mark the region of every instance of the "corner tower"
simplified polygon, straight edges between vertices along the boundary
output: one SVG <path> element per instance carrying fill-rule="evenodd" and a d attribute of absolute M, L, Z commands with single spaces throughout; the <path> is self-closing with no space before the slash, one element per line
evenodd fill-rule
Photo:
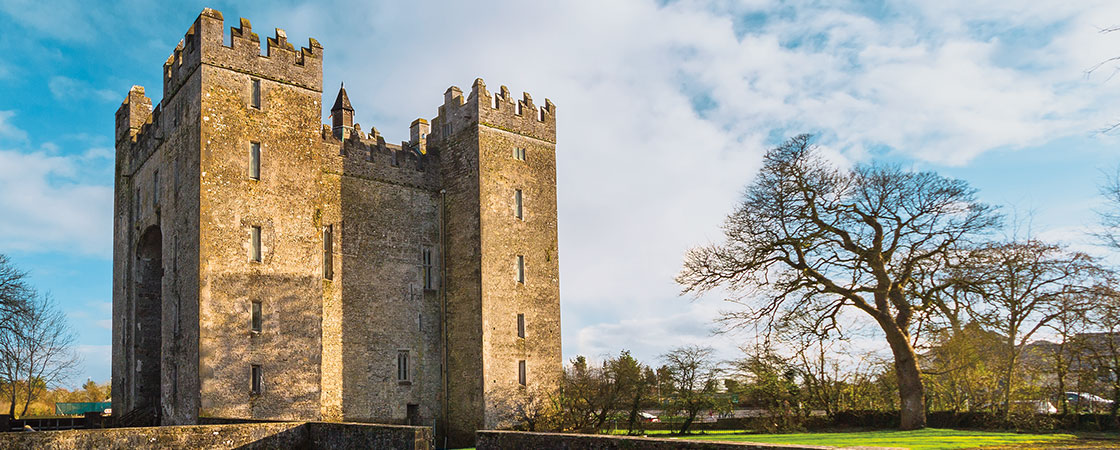
<path fill-rule="evenodd" d="M 539 109 L 528 94 L 515 99 L 503 85 L 498 93 L 490 93 L 481 79 L 475 81 L 466 99 L 457 87 L 448 88 L 427 144 L 440 152 L 445 193 L 446 303 L 445 325 L 447 381 L 445 404 L 446 428 L 451 443 L 472 443 L 474 430 L 498 427 L 502 415 L 496 400 L 505 393 L 556 386 L 561 373 L 559 283 L 555 153 L 556 149 L 555 106 L 548 100 Z"/>
<path fill-rule="evenodd" d="M 223 14 L 208 8 L 202 11 L 164 65 L 163 100 L 153 109 L 142 88 L 134 87 L 117 113 L 117 157 L 114 228 L 113 345 L 113 408 L 126 424 L 191 424 L 203 416 L 315 419 L 320 418 L 320 321 L 323 290 L 317 256 L 322 251 L 314 214 L 326 200 L 316 180 L 322 174 L 319 147 L 322 47 L 314 40 L 298 51 L 278 28 L 261 55 L 260 40 L 246 18 L 230 30 L 230 45 L 224 45 Z"/>

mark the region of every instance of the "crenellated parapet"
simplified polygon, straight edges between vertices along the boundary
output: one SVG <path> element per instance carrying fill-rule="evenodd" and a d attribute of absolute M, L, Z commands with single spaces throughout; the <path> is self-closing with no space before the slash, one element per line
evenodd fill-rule
<path fill-rule="evenodd" d="M 230 45 L 225 45 L 224 19 L 221 12 L 206 7 L 200 14 L 164 65 L 164 102 L 168 101 L 199 67 L 204 64 L 236 71 L 321 92 L 322 88 L 322 47 L 314 38 L 309 38 L 308 46 L 297 50 L 288 40 L 283 29 L 275 29 L 275 36 L 266 39 L 266 53 L 261 55 L 260 38 L 253 31 L 249 20 L 241 18 L 239 26 L 230 28 Z"/>
<path fill-rule="evenodd" d="M 162 114 L 162 105 L 157 105 L 153 108 L 153 101 L 145 95 L 145 89 L 141 86 L 133 86 L 118 109 L 115 119 L 116 123 L 116 151 L 118 164 L 124 164 L 121 168 L 125 174 L 130 174 L 152 154 L 163 140 L 168 131 L 163 129 Z"/>
<path fill-rule="evenodd" d="M 484 81 L 480 78 L 475 80 L 470 95 L 479 99 L 479 117 L 480 125 L 488 126 L 532 137 L 554 143 L 556 138 L 555 122 L 556 107 L 550 100 L 546 98 L 543 106 L 536 106 L 529 93 L 523 92 L 520 99 L 514 97 L 506 86 L 501 85 L 498 93 L 492 93 L 486 89 Z"/>
<path fill-rule="evenodd" d="M 414 144 L 407 142 L 396 144 L 386 142 L 376 128 L 372 128 L 368 134 L 362 130 L 360 124 L 354 124 L 354 131 L 345 139 L 339 139 L 330 126 L 325 124 L 321 128 L 321 137 L 328 152 L 337 156 L 342 174 L 362 178 L 418 187 L 434 189 L 438 182 L 438 170 L 432 170 L 438 162 L 438 155 L 420 153 Z"/>
<path fill-rule="evenodd" d="M 441 139 L 454 135 L 456 124 L 477 121 L 479 125 L 495 128 L 554 143 L 556 134 L 555 127 L 556 107 L 549 99 L 545 99 L 545 105 L 537 107 L 529 93 L 523 93 L 520 99 L 513 97 L 506 86 L 501 86 L 498 93 L 490 93 L 482 79 L 478 78 L 473 83 L 469 94 L 465 99 L 460 89 L 454 85 L 445 92 L 444 104 L 439 108 L 439 114 L 432 124 L 433 133 Z"/>
<path fill-rule="evenodd" d="M 134 142 L 142 127 L 152 121 L 152 100 L 145 95 L 145 89 L 141 86 L 133 86 L 116 112 L 115 140 L 119 143 L 127 141 Z"/>

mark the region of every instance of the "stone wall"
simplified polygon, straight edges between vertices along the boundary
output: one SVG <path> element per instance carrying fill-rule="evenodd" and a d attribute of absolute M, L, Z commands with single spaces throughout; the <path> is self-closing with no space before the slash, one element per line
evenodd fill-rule
<path fill-rule="evenodd" d="M 441 384 L 439 279 L 438 272 L 440 219 L 439 215 L 438 168 L 430 162 L 422 165 L 410 150 L 395 149 L 395 158 L 380 149 L 376 142 L 362 143 L 353 137 L 345 143 L 340 180 L 340 243 L 342 306 L 341 312 L 342 420 L 349 421 L 435 425 Z M 424 250 L 428 252 L 433 271 L 430 286 L 426 289 L 421 276 Z M 398 380 L 398 352 L 408 352 L 408 380 Z M 409 417 L 408 405 L 415 405 L 413 416 Z"/>
<path fill-rule="evenodd" d="M 804 450 L 830 449 L 834 447 L 753 443 L 736 443 L 637 437 L 524 432 L 506 431 L 478 431 L 476 447 L 479 450 L 489 450 L 508 449 L 565 450 L 574 448 L 592 450 L 621 450 L 625 449 L 666 450 Z"/>
<path fill-rule="evenodd" d="M 318 420 L 321 416 L 321 324 L 324 289 L 320 213 L 326 203 L 338 204 L 336 196 L 322 199 L 324 155 L 320 153 L 319 136 L 321 93 L 303 86 L 289 84 L 272 72 L 246 73 L 203 64 L 200 70 L 203 79 L 202 91 L 199 306 L 201 401 L 200 415 L 231 416 L 294 420 Z M 260 179 L 250 178 L 250 149 L 253 142 L 260 144 Z M 250 329 L 251 303 L 261 302 L 263 324 L 259 332 Z M 259 365 L 263 374 L 262 393 L 250 392 L 251 365 Z M 260 227 L 261 261 L 253 261 L 250 236 L 252 227 Z M 260 80 L 261 107 L 251 106 L 252 80 Z"/>
<path fill-rule="evenodd" d="M 504 428 L 509 406 L 503 404 L 503 397 L 525 390 L 539 390 L 557 386 L 561 372 L 559 272 L 556 182 L 556 147 L 554 109 L 551 105 L 543 112 L 534 106 L 528 93 L 516 100 L 503 85 L 500 96 L 495 101 L 480 78 L 472 85 L 471 98 L 478 97 L 480 205 L 482 256 L 482 291 L 483 343 L 486 407 L 484 429 Z M 516 276 L 518 255 L 524 260 L 524 282 L 519 282 Z M 516 216 L 515 193 L 522 191 L 522 218 Z M 525 387 L 519 384 L 519 361 L 525 361 Z M 524 314 L 524 337 L 518 336 L 518 314 Z M 513 157 L 515 148 L 524 149 L 524 160 Z"/>
<path fill-rule="evenodd" d="M 483 357 L 481 353 L 483 321 L 481 309 L 481 260 L 479 219 L 478 142 L 477 107 L 470 103 L 465 104 L 460 89 L 453 87 L 446 91 L 444 104 L 439 109 L 439 116 L 432 121 L 432 131 L 429 146 L 440 155 L 442 184 L 445 191 L 443 202 L 445 213 L 444 225 L 445 271 L 444 282 L 445 326 L 447 395 L 443 400 L 447 422 L 444 428 L 451 446 L 470 446 L 474 438 L 474 430 L 483 428 Z"/>
<path fill-rule="evenodd" d="M 0 449 L 42 449 L 46 450 L 93 449 L 131 450 L 139 448 L 172 448 L 263 449 L 281 448 L 286 449 L 432 449 L 433 445 L 431 429 L 423 427 L 311 422 L 277 422 L 222 425 L 178 426 L 85 430 L 0 433 Z"/>
<path fill-rule="evenodd" d="M 433 425 L 454 444 L 471 445 L 476 429 L 498 426 L 503 413 L 494 400 L 553 385 L 561 371 L 555 146 L 555 106 L 547 99 L 539 109 L 527 94 L 515 99 L 503 85 L 495 99 L 479 78 L 466 96 L 455 86 L 446 91 L 436 119 L 414 121 L 407 143 L 390 144 L 371 126 L 367 135 L 352 119 L 353 107 L 341 108 L 337 128 L 322 124 L 322 46 L 313 40 L 298 50 L 280 29 L 263 43 L 245 18 L 228 32 L 221 12 L 205 9 L 164 64 L 164 99 L 155 107 L 139 86 L 131 90 L 116 116 L 117 162 L 114 228 L 113 351 L 114 409 L 126 424 L 139 425 L 162 416 L 162 424 L 181 425 L 216 416 L 279 420 L 363 421 Z M 397 380 L 397 354 L 409 352 L 409 379 Z M 259 143 L 260 177 L 250 176 L 250 150 Z M 260 366 L 263 392 L 252 392 L 251 366 Z M 261 330 L 250 327 L 254 302 L 262 306 Z M 522 191 L 524 217 L 514 215 L 514 191 Z M 260 229 L 260 261 L 255 257 L 250 236 Z M 518 254 L 524 257 L 525 283 L 516 280 Z M 526 361 L 527 387 L 519 384 L 519 361 Z M 324 229 L 332 229 L 331 247 L 324 249 Z M 425 260 L 431 265 L 431 285 L 424 283 Z M 525 317 L 525 336 L 518 336 L 518 315 Z M 514 157 L 514 148 L 526 149 L 524 160 Z"/>

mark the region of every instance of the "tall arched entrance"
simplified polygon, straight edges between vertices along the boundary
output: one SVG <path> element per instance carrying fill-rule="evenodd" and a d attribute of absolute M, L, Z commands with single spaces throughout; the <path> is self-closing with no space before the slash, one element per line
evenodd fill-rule
<path fill-rule="evenodd" d="M 151 226 L 144 231 L 138 242 L 136 251 L 135 316 L 134 342 L 135 368 L 135 384 L 134 411 L 144 411 L 154 415 L 157 424 L 161 408 L 160 402 L 162 334 L 162 279 L 163 275 L 162 254 L 162 234 L 159 226 Z"/>

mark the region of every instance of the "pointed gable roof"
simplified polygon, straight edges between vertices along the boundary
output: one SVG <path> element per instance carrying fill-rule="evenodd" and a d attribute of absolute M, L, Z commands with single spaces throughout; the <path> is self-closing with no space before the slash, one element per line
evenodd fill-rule
<path fill-rule="evenodd" d="M 339 110 L 348 110 L 352 112 L 354 111 L 349 100 L 345 90 L 344 86 L 343 84 L 340 88 L 338 95 L 334 104 L 331 109 L 332 112 Z"/>

